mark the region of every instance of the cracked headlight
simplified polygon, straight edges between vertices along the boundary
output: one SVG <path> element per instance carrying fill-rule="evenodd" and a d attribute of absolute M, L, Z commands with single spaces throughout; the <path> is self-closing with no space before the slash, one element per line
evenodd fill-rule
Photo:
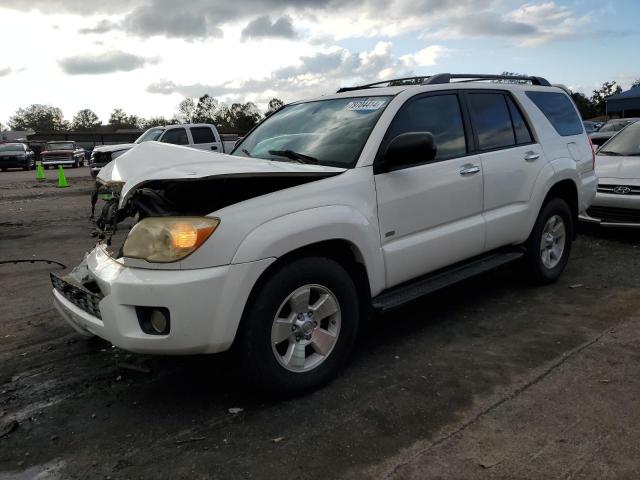
<path fill-rule="evenodd" d="M 181 260 L 195 251 L 211 236 L 220 223 L 219 218 L 199 217 L 148 217 L 137 223 L 130 232 L 124 244 L 123 253 L 124 257 L 143 259 L 149 262 L 158 263 L 166 263 Z"/>

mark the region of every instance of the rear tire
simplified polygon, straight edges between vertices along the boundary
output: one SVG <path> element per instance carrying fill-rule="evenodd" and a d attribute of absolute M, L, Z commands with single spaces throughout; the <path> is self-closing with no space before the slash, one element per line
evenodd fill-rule
<path fill-rule="evenodd" d="M 335 377 L 348 358 L 357 335 L 360 311 L 357 290 L 352 278 L 342 266 L 332 259 L 320 257 L 306 257 L 293 260 L 273 272 L 258 285 L 247 305 L 234 347 L 234 352 L 240 364 L 244 379 L 252 388 L 257 387 L 267 394 L 280 397 L 300 394 L 317 389 Z"/>
<path fill-rule="evenodd" d="M 524 272 L 528 280 L 536 284 L 548 284 L 557 280 L 565 269 L 570 255 L 574 230 L 575 228 L 571 211 L 566 201 L 560 198 L 553 198 L 543 205 L 530 236 L 525 244 L 527 251 L 524 263 Z"/>

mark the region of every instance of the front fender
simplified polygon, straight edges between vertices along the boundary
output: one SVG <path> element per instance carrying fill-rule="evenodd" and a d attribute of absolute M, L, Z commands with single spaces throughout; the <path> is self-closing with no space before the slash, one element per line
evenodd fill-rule
<path fill-rule="evenodd" d="M 341 205 L 331 205 L 294 212 L 269 221 L 252 230 L 242 241 L 233 258 L 232 263 L 242 263 L 268 258 L 278 258 L 297 249 L 313 244 L 330 240 L 345 240 L 353 245 L 365 266 L 371 288 L 371 294 L 375 295 L 384 289 L 384 270 L 378 226 L 376 222 L 371 221 L 352 207 Z"/>

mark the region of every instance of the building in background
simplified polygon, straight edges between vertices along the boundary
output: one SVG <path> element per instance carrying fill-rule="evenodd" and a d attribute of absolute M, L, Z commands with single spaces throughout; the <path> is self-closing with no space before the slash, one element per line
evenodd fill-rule
<path fill-rule="evenodd" d="M 623 118 L 634 117 L 640 117 L 640 86 L 636 87 L 618 94 L 614 95 L 606 99 L 607 115 L 617 115 Z"/>

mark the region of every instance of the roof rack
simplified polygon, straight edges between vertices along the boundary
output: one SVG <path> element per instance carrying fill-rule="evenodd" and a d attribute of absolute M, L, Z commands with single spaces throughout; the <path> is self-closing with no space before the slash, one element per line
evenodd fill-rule
<path fill-rule="evenodd" d="M 429 76 L 418 76 L 393 79 L 377 82 L 359 86 L 340 88 L 337 93 L 387 86 L 422 85 L 439 84 L 451 83 L 451 80 L 460 80 L 466 82 L 472 82 L 486 80 L 512 80 L 527 81 L 536 86 L 552 86 L 545 78 L 536 76 L 512 75 L 474 74 L 461 74 L 441 73 Z"/>

